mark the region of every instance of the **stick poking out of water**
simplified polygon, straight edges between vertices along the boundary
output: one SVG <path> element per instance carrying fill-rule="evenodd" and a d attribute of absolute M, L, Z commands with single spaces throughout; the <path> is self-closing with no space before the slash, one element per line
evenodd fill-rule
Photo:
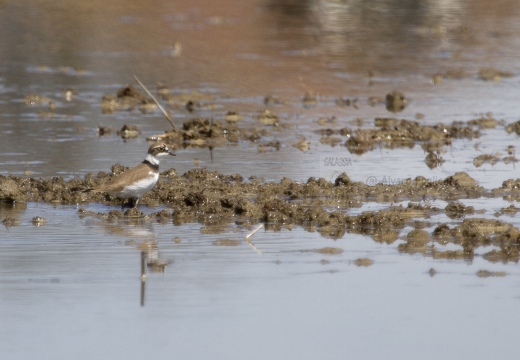
<path fill-rule="evenodd" d="M 134 78 L 138 83 L 145 91 L 148 95 L 156 104 L 162 112 L 171 125 L 173 129 L 173 130 L 177 131 L 177 129 L 168 113 L 166 111 L 162 106 L 157 100 L 145 86 L 137 77 L 136 75 L 133 75 Z"/>
<path fill-rule="evenodd" d="M 254 245 L 250 240 L 251 237 L 259 230 L 265 225 L 261 224 L 251 232 L 245 237 L 245 239 L 248 245 L 252 247 L 258 254 L 263 255 L 263 252 Z"/>
<path fill-rule="evenodd" d="M 263 228 L 264 224 L 261 224 L 251 232 L 244 238 L 247 240 L 249 240 L 256 232 L 262 228 Z"/>

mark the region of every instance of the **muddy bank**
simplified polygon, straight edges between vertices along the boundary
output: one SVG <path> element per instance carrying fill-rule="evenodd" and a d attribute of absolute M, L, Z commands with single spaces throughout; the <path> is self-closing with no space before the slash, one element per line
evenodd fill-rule
<path fill-rule="evenodd" d="M 343 209 L 361 206 L 362 202 L 372 201 L 379 202 L 420 201 L 432 198 L 451 200 L 474 198 L 485 196 L 518 196 L 516 184 L 519 180 L 507 180 L 501 188 L 486 191 L 466 173 L 460 172 L 443 180 L 431 181 L 420 176 L 394 185 L 382 184 L 370 186 L 362 182 L 354 182 L 344 173 L 331 182 L 324 179 L 311 177 L 304 183 L 285 178 L 278 182 L 268 182 L 256 177 L 245 179 L 239 174 L 225 175 L 203 169 L 196 169 L 179 176 L 173 168 L 162 173 L 157 186 L 144 196 L 141 203 L 151 206 L 165 205 L 181 213 L 197 213 L 203 217 L 207 214 L 219 214 L 242 215 L 269 222 L 285 223 L 292 219 L 301 220 L 286 206 L 311 207 L 335 207 Z M 97 175 L 89 174 L 83 179 L 74 179 L 67 181 L 60 177 L 48 179 L 0 175 L 0 201 L 9 202 L 42 202 L 64 204 L 79 204 L 93 202 L 101 202 L 115 206 L 119 201 L 103 194 L 91 193 L 83 193 L 82 190 L 106 182 L 110 177 L 124 172 L 126 168 L 117 164 L 112 167 L 112 173 L 99 172 Z M 274 216 L 275 212 L 285 216 Z"/>
<path fill-rule="evenodd" d="M 464 199 L 487 197 L 519 198 L 520 194 L 518 180 L 506 180 L 502 187 L 488 191 L 484 189 L 466 173 L 460 172 L 441 180 L 432 181 L 419 177 L 393 185 L 378 184 L 374 186 L 351 181 L 347 174 L 340 174 L 333 183 L 322 179 L 310 178 L 305 182 L 298 182 L 285 178 L 278 182 L 267 182 L 257 178 L 244 179 L 240 174 L 226 175 L 197 168 L 179 176 L 173 168 L 163 173 L 156 187 L 142 198 L 140 206 L 166 206 L 164 210 L 145 214 L 138 209 L 119 210 L 97 213 L 79 209 L 80 216 L 94 217 L 110 222 L 126 219 L 137 221 L 157 221 L 163 223 L 172 222 L 176 225 L 191 222 L 204 224 L 206 231 L 216 233 L 226 232 L 226 224 L 234 223 L 246 226 L 264 222 L 267 230 L 277 231 L 297 225 L 309 231 L 318 231 L 323 237 L 340 238 L 350 233 L 367 235 L 375 241 L 390 244 L 400 239 L 406 241 L 398 246 L 398 251 L 412 254 L 419 253 L 436 258 L 472 260 L 476 248 L 495 244 L 494 248 L 483 257 L 491 261 L 519 261 L 520 231 L 513 226 L 499 220 L 464 218 L 481 212 L 462 203 Z M 101 173 L 67 181 L 61 178 L 41 179 L 10 176 L 0 176 L 0 199 L 3 203 L 44 202 L 56 204 L 85 204 L 96 202 L 119 207 L 120 201 L 104 194 L 84 193 L 80 190 L 105 182 L 112 176 L 126 170 L 121 165 L 113 165 L 112 174 Z M 366 211 L 354 216 L 350 215 L 348 209 L 360 207 L 367 201 L 385 203 L 409 201 L 408 206 L 391 206 L 381 211 Z M 452 219 L 461 219 L 461 224 L 454 227 L 448 224 L 431 224 L 429 218 L 442 212 Z M 449 201 L 445 210 L 427 205 L 422 201 L 434 198 Z M 438 247 L 448 243 L 459 245 L 460 251 L 444 251 Z M 4 219 L 4 226 L 16 226 L 15 219 Z M 517 209 L 509 207 L 499 214 L 510 214 Z M 414 229 L 404 237 L 403 233 L 410 227 Z M 424 230 L 435 225 L 434 231 Z"/>

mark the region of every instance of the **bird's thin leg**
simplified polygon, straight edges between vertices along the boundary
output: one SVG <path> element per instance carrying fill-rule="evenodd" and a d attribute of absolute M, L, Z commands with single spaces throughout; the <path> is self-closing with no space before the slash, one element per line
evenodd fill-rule
<path fill-rule="evenodd" d="M 136 209 L 139 202 L 140 198 L 136 198 L 135 204 L 134 205 L 134 209 Z"/>

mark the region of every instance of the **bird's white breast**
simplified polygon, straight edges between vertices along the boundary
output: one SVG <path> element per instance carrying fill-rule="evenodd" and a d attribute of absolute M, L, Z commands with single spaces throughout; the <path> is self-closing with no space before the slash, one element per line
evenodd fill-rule
<path fill-rule="evenodd" d="M 150 171 L 148 177 L 144 178 L 126 186 L 124 188 L 121 192 L 121 195 L 131 197 L 141 197 L 145 193 L 153 188 L 157 182 L 160 174 Z"/>

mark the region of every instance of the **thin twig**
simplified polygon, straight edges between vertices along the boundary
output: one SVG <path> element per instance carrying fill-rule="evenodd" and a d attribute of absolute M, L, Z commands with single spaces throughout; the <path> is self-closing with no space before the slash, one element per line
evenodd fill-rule
<path fill-rule="evenodd" d="M 263 228 L 264 224 L 261 224 L 251 232 L 245 237 L 246 240 L 250 240 L 248 239 L 251 238 L 256 232 L 262 228 Z"/>
<path fill-rule="evenodd" d="M 134 78 L 138 83 L 145 91 L 148 95 L 156 104 L 162 112 L 171 125 L 173 129 L 173 130 L 177 131 L 177 129 L 168 113 L 166 111 L 157 100 L 145 86 L 137 77 L 136 75 L 133 75 Z"/>
<path fill-rule="evenodd" d="M 250 239 L 256 232 L 262 228 L 263 228 L 264 224 L 261 224 L 251 232 L 245 237 L 245 240 L 249 246 L 251 246 L 258 254 L 263 255 L 263 252 L 256 247 L 250 240 Z"/>

